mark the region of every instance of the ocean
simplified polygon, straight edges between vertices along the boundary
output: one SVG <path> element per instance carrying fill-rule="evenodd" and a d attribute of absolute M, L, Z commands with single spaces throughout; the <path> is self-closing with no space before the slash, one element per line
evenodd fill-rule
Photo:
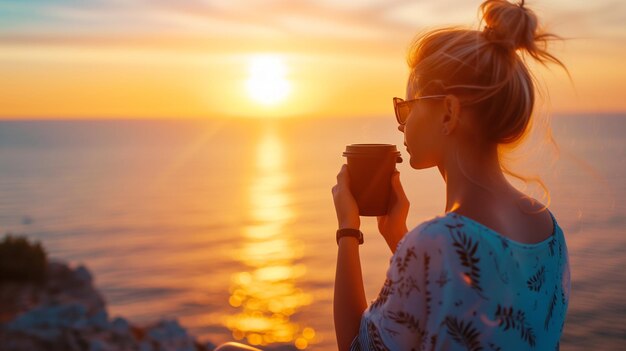
<path fill-rule="evenodd" d="M 331 193 L 339 167 L 346 161 L 340 156 L 347 143 L 393 143 L 401 148 L 405 161 L 397 166 L 411 205 L 408 223 L 410 227 L 444 212 L 445 185 L 436 169 L 412 171 L 394 121 L 389 118 L 268 119 L 0 121 L 0 233 L 22 234 L 43 243 L 51 257 L 88 266 L 107 302 L 111 316 L 121 315 L 140 325 L 161 318 L 175 318 L 198 338 L 216 343 L 235 340 L 261 345 L 291 343 L 302 349 L 336 350 L 332 314 L 332 302 L 336 252 L 336 221 Z M 524 175 L 540 174 L 550 192 L 550 208 L 564 230 L 570 255 L 573 286 L 561 350 L 616 350 L 626 344 L 626 293 L 626 204 L 626 115 L 580 115 L 553 117 L 552 125 L 559 150 L 544 145 L 518 162 Z M 377 231 L 375 218 L 364 218 L 362 229 L 366 236 L 361 255 L 367 300 L 373 300 L 382 286 L 391 253 Z M 531 184 L 526 190 L 541 200 L 541 189 Z"/>

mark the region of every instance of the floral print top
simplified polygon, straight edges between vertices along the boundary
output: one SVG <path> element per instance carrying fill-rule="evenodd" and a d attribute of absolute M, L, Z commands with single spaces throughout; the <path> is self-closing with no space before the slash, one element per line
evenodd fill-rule
<path fill-rule="evenodd" d="M 423 223 L 405 235 L 391 259 L 385 282 L 379 295 L 366 310 L 362 317 L 359 333 L 352 343 L 351 350 L 486 350 L 558 350 L 567 310 L 570 290 L 570 277 L 568 253 L 563 233 L 552 214 L 553 232 L 549 238 L 539 243 L 527 244 L 511 240 L 467 217 L 454 213 L 449 213 Z"/>

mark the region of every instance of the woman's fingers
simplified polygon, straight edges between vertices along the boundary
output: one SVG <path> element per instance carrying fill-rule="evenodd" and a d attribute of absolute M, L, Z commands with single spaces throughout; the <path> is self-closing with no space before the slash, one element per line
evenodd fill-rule
<path fill-rule="evenodd" d="M 333 194 L 337 194 L 340 192 L 349 192 L 350 187 L 349 186 L 350 181 L 348 172 L 347 165 L 343 164 L 340 171 L 337 175 L 337 183 L 333 188 Z"/>
<path fill-rule="evenodd" d="M 359 213 L 357 204 L 350 191 L 349 184 L 349 177 L 347 167 L 344 163 L 340 171 L 337 175 L 337 184 L 332 188 L 332 192 L 335 204 L 335 207 L 340 228 L 353 228 L 358 229 L 360 225 Z"/>
<path fill-rule="evenodd" d="M 341 168 L 339 173 L 337 175 L 337 180 L 339 186 L 339 184 L 343 185 L 347 185 L 349 182 L 349 178 L 348 169 L 346 164 L 343 164 Z"/>

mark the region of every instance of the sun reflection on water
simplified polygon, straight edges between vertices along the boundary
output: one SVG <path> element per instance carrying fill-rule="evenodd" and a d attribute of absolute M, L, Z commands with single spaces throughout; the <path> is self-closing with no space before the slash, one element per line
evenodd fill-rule
<path fill-rule="evenodd" d="M 299 309 L 312 303 L 312 297 L 296 286 L 296 281 L 306 273 L 306 267 L 295 262 L 302 257 L 302 249 L 289 233 L 284 230 L 285 226 L 294 216 L 289 206 L 290 202 L 289 194 L 285 190 L 290 180 L 283 168 L 283 146 L 275 131 L 267 129 L 257 147 L 256 170 L 250 189 L 250 212 L 251 224 L 243 229 L 244 243 L 236 257 L 249 268 L 245 271 L 236 273 L 231 278 L 229 305 L 240 310 L 238 313 L 227 318 L 226 324 L 236 340 L 244 340 L 253 345 L 267 345 L 273 343 L 292 343 L 299 349 L 305 349 L 316 340 L 315 329 L 294 323 L 291 318 Z"/>

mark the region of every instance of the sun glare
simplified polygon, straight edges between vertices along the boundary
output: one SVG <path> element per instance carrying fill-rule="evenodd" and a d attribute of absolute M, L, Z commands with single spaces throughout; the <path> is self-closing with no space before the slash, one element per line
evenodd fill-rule
<path fill-rule="evenodd" d="M 249 77 L 246 83 L 247 90 L 250 97 L 255 101 L 264 105 L 275 105 L 285 100 L 291 90 L 290 82 L 286 78 L 286 66 L 283 59 L 279 56 L 275 55 L 258 55 L 251 57 L 249 65 Z"/>

